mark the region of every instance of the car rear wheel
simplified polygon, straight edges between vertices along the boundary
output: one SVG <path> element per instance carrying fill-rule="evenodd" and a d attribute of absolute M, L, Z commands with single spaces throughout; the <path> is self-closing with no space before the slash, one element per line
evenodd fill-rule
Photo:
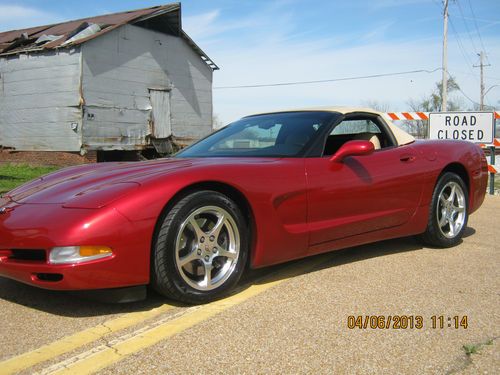
<path fill-rule="evenodd" d="M 188 195 L 176 203 L 163 218 L 155 240 L 152 257 L 152 285 L 155 290 L 168 297 L 188 303 L 204 303 L 224 295 L 237 283 L 245 267 L 248 250 L 245 220 L 238 206 L 225 195 L 212 191 L 198 191 Z"/>
<path fill-rule="evenodd" d="M 446 172 L 439 179 L 434 191 L 431 204 L 428 225 L 426 231 L 422 236 L 423 241 L 429 245 L 441 247 L 450 247 L 459 243 L 467 224 L 468 218 L 468 191 L 462 179 L 456 173 Z"/>

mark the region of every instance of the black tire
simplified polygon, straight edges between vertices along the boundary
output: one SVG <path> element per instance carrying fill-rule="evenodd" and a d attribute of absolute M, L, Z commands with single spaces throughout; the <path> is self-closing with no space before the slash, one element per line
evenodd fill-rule
<path fill-rule="evenodd" d="M 238 206 L 230 198 L 218 192 L 205 190 L 194 192 L 182 198 L 160 219 L 159 226 L 153 243 L 151 273 L 151 285 L 156 291 L 165 296 L 179 301 L 194 304 L 206 303 L 223 296 L 229 292 L 239 280 L 245 268 L 248 255 L 248 226 Z M 215 223 L 224 220 L 219 232 L 214 232 L 218 238 L 208 232 L 215 230 Z M 185 265 L 181 265 L 183 260 L 191 259 Z M 234 252 L 228 250 L 231 246 Z M 214 282 L 219 277 L 218 283 Z"/>
<path fill-rule="evenodd" d="M 460 242 L 467 224 L 468 218 L 468 191 L 465 184 L 459 175 L 451 172 L 444 172 L 439 178 L 434 190 L 431 202 L 429 213 L 428 224 L 426 230 L 420 237 L 423 242 L 431 246 L 445 248 L 455 246 Z M 456 188 L 455 196 L 451 198 L 453 186 Z M 444 200 L 451 203 L 440 202 L 440 197 L 445 198 Z M 452 231 L 452 223 L 460 223 L 455 228 L 455 224 Z M 455 212 L 456 208 L 464 211 Z M 448 216 L 451 221 L 447 221 Z M 463 208 L 458 207 L 463 205 Z"/>

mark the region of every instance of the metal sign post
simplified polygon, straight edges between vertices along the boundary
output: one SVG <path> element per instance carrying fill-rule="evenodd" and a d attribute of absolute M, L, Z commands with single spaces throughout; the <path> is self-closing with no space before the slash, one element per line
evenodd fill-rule
<path fill-rule="evenodd" d="M 490 173 L 489 176 L 490 180 L 489 187 L 489 193 L 490 195 L 494 195 L 495 191 L 495 184 L 494 186 L 495 178 L 495 173 Z M 495 163 L 495 146 L 491 146 L 490 148 L 489 146 L 490 152 L 490 165 L 494 165 Z"/>

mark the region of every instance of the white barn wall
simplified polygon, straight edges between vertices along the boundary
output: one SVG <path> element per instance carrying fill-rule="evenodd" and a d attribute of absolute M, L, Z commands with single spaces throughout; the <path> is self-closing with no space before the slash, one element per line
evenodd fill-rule
<path fill-rule="evenodd" d="M 212 131 L 212 118 L 213 114 L 212 97 L 212 78 L 213 72 L 193 49 L 181 38 L 177 38 L 166 35 L 167 41 L 167 69 L 173 85 L 171 96 L 172 131 L 175 136 L 191 138 L 200 138 L 208 134 Z"/>
<path fill-rule="evenodd" d="M 82 120 L 80 104 L 80 88 L 81 68 L 80 53 L 79 48 L 57 52 L 53 51 L 33 54 L 24 54 L 5 57 L 0 57 L 0 145 L 6 147 L 13 147 L 18 150 L 25 151 L 80 151 Z M 76 131 L 72 129 L 76 125 Z"/>
<path fill-rule="evenodd" d="M 110 149 L 114 144 L 123 149 L 132 149 L 147 142 L 146 136 L 150 134 L 151 105 L 148 88 L 170 88 L 172 133 L 179 137 L 199 138 L 212 131 L 212 71 L 183 39 L 131 25 L 126 25 L 82 45 L 83 70 L 82 89 L 85 105 L 83 133 L 85 146 L 91 149 Z"/>

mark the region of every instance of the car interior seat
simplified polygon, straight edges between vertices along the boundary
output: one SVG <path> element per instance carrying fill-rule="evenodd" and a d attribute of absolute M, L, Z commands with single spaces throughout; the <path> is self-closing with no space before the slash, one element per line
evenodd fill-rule
<path fill-rule="evenodd" d="M 381 145 L 380 140 L 377 135 L 378 134 L 372 133 L 359 133 L 352 139 L 357 140 L 366 140 L 371 142 L 374 146 L 375 150 L 381 149 Z"/>

